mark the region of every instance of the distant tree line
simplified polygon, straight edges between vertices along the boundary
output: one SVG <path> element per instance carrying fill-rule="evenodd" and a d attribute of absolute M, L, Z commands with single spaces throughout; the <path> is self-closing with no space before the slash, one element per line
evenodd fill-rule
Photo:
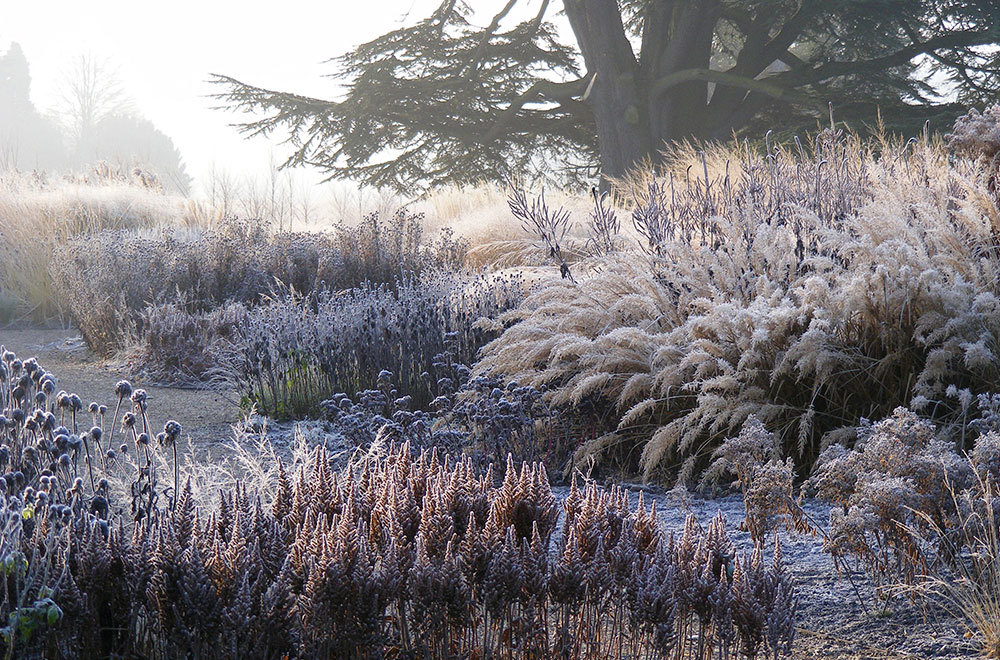
<path fill-rule="evenodd" d="M 0 170 L 10 169 L 61 172 L 81 169 L 101 161 L 123 168 L 139 166 L 156 174 L 165 189 L 184 194 L 189 192 L 191 183 L 180 154 L 171 139 L 133 109 L 120 85 L 106 64 L 89 57 L 80 57 L 68 71 L 62 85 L 59 105 L 52 114 L 42 114 L 31 101 L 31 77 L 28 62 L 20 45 L 14 42 L 5 54 L 0 55 Z"/>

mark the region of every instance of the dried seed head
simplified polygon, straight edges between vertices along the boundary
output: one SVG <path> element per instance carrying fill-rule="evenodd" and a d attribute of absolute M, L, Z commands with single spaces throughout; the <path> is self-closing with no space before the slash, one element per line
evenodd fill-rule
<path fill-rule="evenodd" d="M 132 387 L 130 382 L 126 380 L 121 380 L 116 383 L 114 392 L 116 396 L 123 399 L 129 397 L 132 393 Z"/>

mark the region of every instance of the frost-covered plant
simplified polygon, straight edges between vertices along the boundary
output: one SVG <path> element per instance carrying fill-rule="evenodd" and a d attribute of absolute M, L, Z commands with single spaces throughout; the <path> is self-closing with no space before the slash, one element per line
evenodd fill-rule
<path fill-rule="evenodd" d="M 143 313 L 142 324 L 145 329 L 140 339 L 130 349 L 129 360 L 134 372 L 160 382 L 193 383 L 207 381 L 218 364 L 218 355 L 237 339 L 237 332 L 246 320 L 247 308 L 239 303 L 229 303 L 208 312 L 192 313 L 176 302 L 148 307 Z"/>
<path fill-rule="evenodd" d="M 802 495 L 813 495 L 833 505 L 827 528 L 810 519 L 794 498 L 790 470 L 776 480 L 776 468 L 782 466 L 766 452 L 774 438 L 752 419 L 739 436 L 726 442 L 716 453 L 717 462 L 707 474 L 717 478 L 729 473 L 736 475 L 746 496 L 747 521 L 752 533 L 764 528 L 775 515 L 785 518 L 798 530 L 823 535 L 825 551 L 831 554 L 839 569 L 847 569 L 852 561 L 861 564 L 885 595 L 902 583 L 911 594 L 936 593 L 962 599 L 963 605 L 978 592 L 985 607 L 991 602 L 981 591 L 996 578 L 985 559 L 994 556 L 997 518 L 996 479 L 1000 472 L 1000 436 L 993 430 L 980 435 L 968 457 L 959 455 L 952 442 L 936 437 L 934 425 L 901 407 L 891 417 L 879 422 L 862 424 L 854 448 L 834 444 L 822 453 L 811 476 L 802 485 Z M 968 582 L 973 572 L 981 577 Z"/>
<path fill-rule="evenodd" d="M 451 362 L 451 351 L 445 351 L 434 364 L 437 396 L 430 402 L 427 410 L 413 409 L 414 398 L 409 395 L 400 397 L 393 384 L 393 373 L 384 370 L 378 374 L 375 389 L 358 392 L 352 397 L 339 393 L 319 404 L 332 424 L 332 431 L 347 440 L 349 446 L 368 451 L 373 447 L 405 443 L 414 449 L 435 448 L 446 454 L 470 457 L 477 466 L 485 466 L 502 456 L 512 456 L 516 461 L 543 462 L 553 470 L 558 469 L 567 458 L 572 432 L 561 416 L 544 403 L 541 392 L 530 387 L 481 376 L 469 379 L 469 367 Z"/>
<path fill-rule="evenodd" d="M 458 270 L 462 268 L 468 246 L 464 239 L 455 239 L 448 228 L 443 229 L 432 243 L 427 243 L 424 234 L 424 216 L 402 207 L 385 217 L 379 211 L 366 214 L 357 225 L 337 224 L 334 233 L 336 244 L 342 258 L 337 286 L 341 288 L 356 286 L 363 282 L 388 284 L 417 275 L 426 270 Z"/>
<path fill-rule="evenodd" d="M 13 569 L 33 576 L 51 564 L 52 586 L 41 594 L 58 607 L 53 623 L 46 618 L 35 627 L 45 634 L 19 640 L 19 651 L 78 656 L 382 657 L 391 653 L 424 658 L 479 657 L 565 657 L 586 659 L 666 656 L 688 660 L 780 657 L 790 652 L 798 600 L 777 546 L 773 561 L 765 560 L 759 547 L 751 556 L 735 552 L 720 515 L 705 530 L 690 516 L 682 532 L 667 535 L 641 499 L 635 506 L 624 491 L 574 486 L 560 508 L 540 467 L 508 463 L 502 482 L 474 469 L 467 459 L 454 464 L 426 451 L 415 455 L 405 447 L 391 447 L 335 474 L 321 448 L 288 473 L 280 464 L 269 498 L 249 497 L 242 488 L 221 492 L 215 513 L 206 516 L 185 487 L 175 509 L 131 535 L 80 512 L 42 505 L 31 519 L 9 511 L 10 497 L 1 498 L 9 525 L 0 542 L 18 545 Z M 54 523 L 58 543 L 41 553 L 47 530 Z"/>
<path fill-rule="evenodd" d="M 949 148 L 958 156 L 975 158 L 984 158 L 987 162 L 995 160 L 1000 151 L 1000 104 L 995 104 L 980 112 L 974 108 L 970 109 L 968 113 L 957 119 L 951 132 L 945 136 Z"/>
<path fill-rule="evenodd" d="M 806 532 L 813 530 L 807 516 L 794 495 L 794 468 L 791 459 L 782 460 L 778 457 L 774 434 L 768 432 L 756 417 L 750 416 L 738 435 L 726 440 L 713 454 L 713 462 L 702 478 L 703 484 L 717 483 L 726 477 L 736 477 L 744 497 L 745 517 L 744 526 L 756 543 L 764 543 L 768 534 L 779 526 Z"/>
<path fill-rule="evenodd" d="M 647 256 L 617 254 L 575 266 L 578 281 L 547 281 L 502 320 L 512 326 L 486 348 L 477 369 L 536 387 L 547 385 L 549 404 L 569 407 L 588 400 L 607 412 L 603 432 L 580 448 L 578 461 L 632 456 L 630 465 L 647 476 L 690 478 L 703 469 L 715 448 L 754 414 L 777 436 L 781 455 L 794 457 L 797 470 L 807 469 L 826 445 L 853 436 L 860 417 L 884 417 L 899 405 L 924 405 L 945 428 L 962 417 L 961 405 L 945 395 L 950 385 L 977 395 L 999 379 L 1000 260 L 994 227 L 1000 226 L 1000 214 L 983 175 L 972 160 L 951 158 L 938 142 L 863 144 L 854 138 L 826 130 L 810 145 L 771 149 L 761 156 L 742 146 L 700 154 L 679 149 L 684 161 L 650 185 L 636 188 L 636 220 Z"/>
<path fill-rule="evenodd" d="M 332 239 L 312 234 L 285 234 L 269 236 L 260 225 L 232 220 L 217 229 L 194 236 L 176 233 L 148 239 L 131 232 L 105 233 L 69 243 L 58 250 L 51 269 L 58 291 L 90 348 L 106 356 L 124 348 L 130 339 L 142 337 L 146 328 L 143 314 L 150 305 L 175 303 L 191 313 L 205 313 L 231 302 L 252 304 L 287 287 L 303 292 L 336 284 L 340 258 Z"/>
<path fill-rule="evenodd" d="M 410 395 L 413 409 L 426 407 L 440 392 L 441 385 L 431 375 L 436 363 L 446 360 L 459 365 L 471 363 L 481 346 L 496 334 L 479 322 L 491 319 L 515 305 L 521 299 L 522 281 L 517 275 L 471 277 L 436 272 L 422 278 L 408 278 L 395 285 L 366 285 L 343 292 L 321 292 L 309 297 L 288 296 L 252 310 L 240 333 L 243 339 L 224 360 L 226 378 L 248 406 L 253 405 L 266 414 L 282 418 L 321 415 L 321 403 L 339 393 L 351 393 L 377 389 L 378 373 L 390 371 L 395 390 L 389 392 L 389 401 Z"/>

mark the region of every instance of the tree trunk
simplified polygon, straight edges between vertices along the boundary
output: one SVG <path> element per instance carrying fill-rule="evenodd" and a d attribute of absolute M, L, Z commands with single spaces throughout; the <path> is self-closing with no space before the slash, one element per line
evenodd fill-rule
<path fill-rule="evenodd" d="M 622 176 L 651 153 L 648 117 L 642 105 L 638 88 L 639 68 L 625 33 L 620 10 L 616 0 L 566 0 L 565 7 L 571 26 L 577 38 L 589 75 L 593 77 L 586 100 L 592 110 L 597 130 L 601 160 L 602 182 L 610 178 Z"/>
<path fill-rule="evenodd" d="M 622 177 L 644 160 L 657 161 L 660 151 L 667 142 L 704 133 L 708 98 L 708 84 L 699 80 L 680 84 L 659 95 L 653 93 L 655 81 L 677 71 L 709 67 L 714 30 L 720 9 L 720 0 L 658 0 L 650 2 L 643 16 L 643 37 L 639 61 L 635 56 L 625 30 L 617 0 L 565 0 L 566 12 L 582 53 L 589 75 L 594 76 L 586 101 L 592 110 L 598 135 L 603 186 L 611 178 Z"/>

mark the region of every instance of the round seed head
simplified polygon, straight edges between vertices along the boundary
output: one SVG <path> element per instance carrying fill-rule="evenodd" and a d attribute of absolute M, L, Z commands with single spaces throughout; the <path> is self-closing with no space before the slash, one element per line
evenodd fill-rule
<path fill-rule="evenodd" d="M 181 424 L 174 420 L 170 420 L 165 423 L 163 432 L 167 437 L 167 441 L 171 443 L 175 442 L 180 436 L 182 429 Z"/>
<path fill-rule="evenodd" d="M 129 381 L 125 380 L 121 380 L 116 383 L 114 393 L 120 398 L 125 398 L 129 397 L 132 393 L 132 387 Z"/>

